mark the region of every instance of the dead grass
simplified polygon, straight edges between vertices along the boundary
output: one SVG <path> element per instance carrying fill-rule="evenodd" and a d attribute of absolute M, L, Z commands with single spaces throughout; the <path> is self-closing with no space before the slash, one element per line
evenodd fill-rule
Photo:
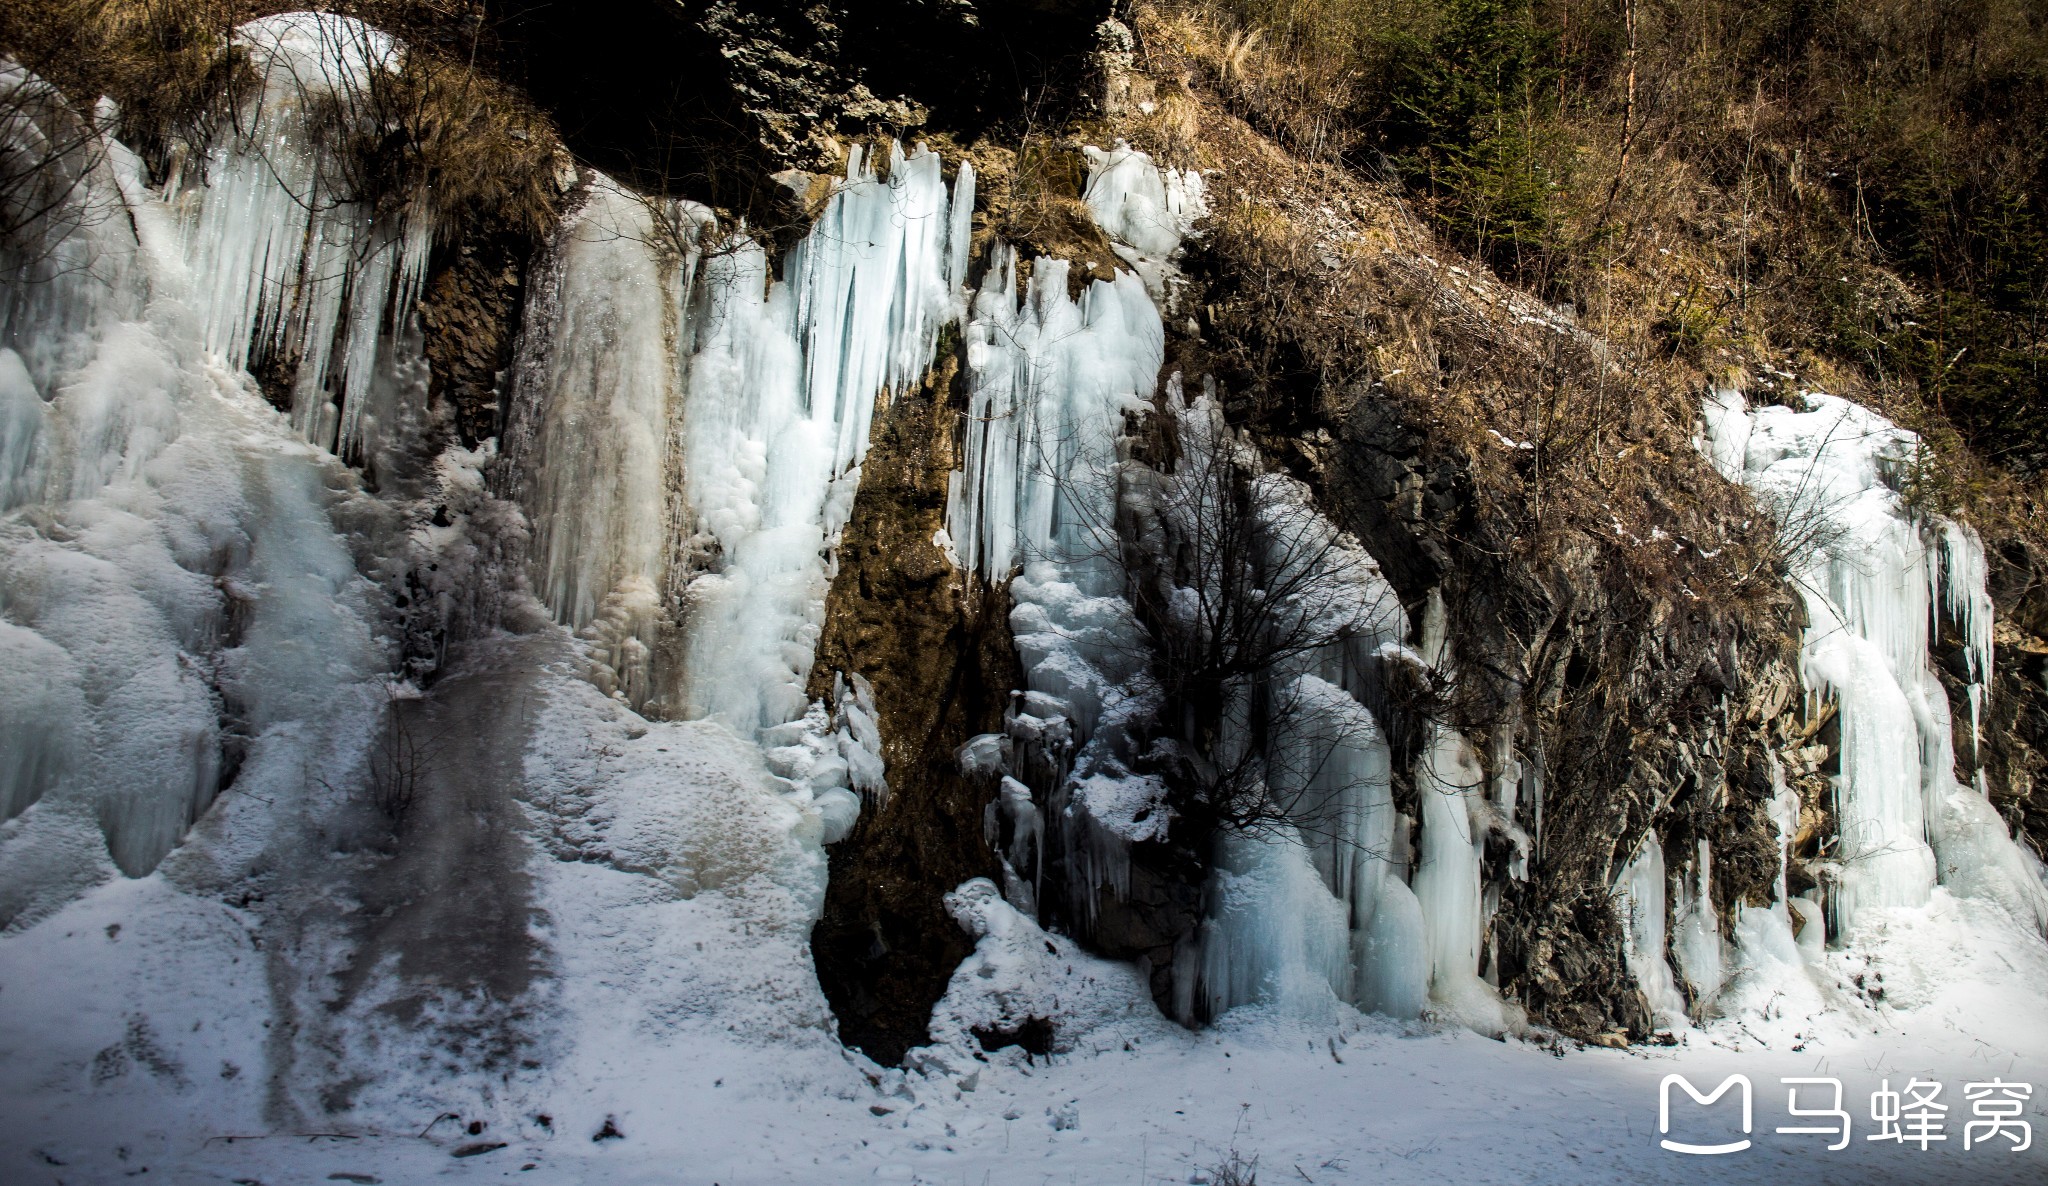
<path fill-rule="evenodd" d="M 82 107 L 104 94 L 120 105 L 123 136 L 149 160 L 162 162 L 176 137 L 205 138 L 227 112 L 239 86 L 249 81 L 239 56 L 229 49 L 228 37 L 238 13 L 231 0 L 0 0 L 0 51 L 17 59 Z"/>
<path fill-rule="evenodd" d="M 1758 377 L 1765 366 L 1798 374 L 1803 385 L 1850 397 L 1921 433 L 1928 445 L 1905 493 L 1919 507 L 1972 520 L 1989 534 L 2045 540 L 2033 516 L 2041 486 L 1976 456 L 1940 403 L 1876 354 L 1846 355 L 1838 336 L 1841 320 L 1882 327 L 1906 324 L 1927 301 L 1892 268 L 1867 226 L 1847 226 L 1813 145 L 1811 117 L 1762 87 L 1748 94 L 1726 85 L 1725 45 L 1663 29 L 1657 50 L 1646 49 L 1630 84 L 1577 94 L 1557 111 L 1570 159 L 1548 206 L 1551 219 L 1541 250 L 1517 259 L 1518 283 L 1572 307 L 1578 324 L 1606 344 L 1627 377 L 1628 404 L 1653 403 L 1656 413 L 1616 414 L 1606 367 L 1570 361 L 1552 344 L 1508 353 L 1524 360 L 1479 386 L 1523 390 L 1475 397 L 1468 427 L 1537 432 L 1539 448 L 1553 427 L 1584 443 L 1588 469 L 1545 465 L 1551 476 L 1606 487 L 1616 453 L 1633 445 L 1676 456 L 1701 390 L 1711 381 Z M 1395 254 L 1450 259 L 1438 237 L 1418 230 L 1435 217 L 1378 170 L 1364 133 L 1377 59 L 1373 34 L 1399 30 L 1428 8 L 1392 0 L 1151 0 L 1135 10 L 1146 101 L 1129 119 L 1133 139 L 1180 163 L 1223 169 L 1235 196 L 1219 221 L 1219 247 L 1232 261 L 1272 259 L 1273 227 L 1330 196 L 1369 191 L 1368 205 L 1414 211 Z M 1432 341 L 1465 317 L 1442 306 L 1400 348 L 1434 374 Z M 1438 279 L 1427 283 L 1429 306 L 1448 288 L 1469 305 L 1470 284 Z M 1863 24 L 1925 22 L 1882 5 Z M 1442 404 L 1448 389 L 1428 395 L 1431 412 L 1455 418 Z M 1368 234 L 1384 234 L 1386 219 L 1373 216 Z"/>
<path fill-rule="evenodd" d="M 1237 374 L 1231 412 L 1299 470 L 1314 468 L 1299 444 L 1313 424 L 1343 424 L 1359 401 L 1393 399 L 1439 448 L 1455 450 L 1474 481 L 1483 520 L 1504 527 L 1487 543 L 1540 565 L 1570 549 L 1605 549 L 1647 586 L 1700 597 L 1774 596 L 1767 532 L 1741 532 L 1737 525 L 1757 518 L 1743 494 L 1720 479 L 1692 446 L 1702 375 L 1695 366 L 1659 354 L 1644 319 L 1625 325 L 1571 319 L 1451 251 L 1413 214 L 1397 188 L 1326 160 L 1308 159 L 1245 120 L 1213 56 L 1228 40 L 1202 28 L 1186 8 L 1139 7 L 1140 67 L 1153 85 L 1123 129 L 1137 144 L 1210 173 L 1209 271 L 1220 278 L 1201 313 L 1206 363 Z M 1668 284 L 1680 265 L 1669 264 L 1646 283 Z"/>
<path fill-rule="evenodd" d="M 462 1 L 386 2 L 334 5 L 396 35 L 410 46 L 400 70 L 376 77 L 364 94 L 343 97 L 351 115 L 341 168 L 356 197 L 384 206 L 422 200 L 441 222 L 469 217 L 535 237 L 553 223 L 558 199 L 555 174 L 567 160 L 552 125 L 528 100 L 455 53 L 479 49 L 454 34 L 467 27 L 481 35 L 481 7 Z M 246 20 L 300 6 L 230 0 L 0 0 L 0 51 L 16 57 L 82 107 L 104 94 L 121 106 L 122 137 L 162 173 L 221 133 L 253 78 L 229 35 Z"/>

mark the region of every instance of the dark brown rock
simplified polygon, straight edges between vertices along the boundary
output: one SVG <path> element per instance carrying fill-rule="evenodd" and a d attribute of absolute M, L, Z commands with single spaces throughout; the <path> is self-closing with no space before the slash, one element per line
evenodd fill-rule
<path fill-rule="evenodd" d="M 973 877 L 999 877 L 999 863 L 984 839 L 984 809 L 997 795 L 992 778 L 968 779 L 959 771 L 954 752 L 972 735 L 999 731 L 1011 688 L 1020 683 L 1007 625 L 1008 599 L 965 581 L 931 540 L 943 524 L 947 477 L 953 467 L 956 357 L 949 350 L 922 387 L 878 408 L 859 492 L 842 542 L 812 679 L 812 695 L 830 694 L 834 672 L 859 673 L 873 685 L 890 792 L 885 803 L 869 802 L 852 834 L 829 850 L 830 879 L 824 913 L 813 933 L 813 957 L 845 1042 L 887 1065 L 926 1040 L 930 1012 L 973 943 L 943 907 L 943 895 Z"/>

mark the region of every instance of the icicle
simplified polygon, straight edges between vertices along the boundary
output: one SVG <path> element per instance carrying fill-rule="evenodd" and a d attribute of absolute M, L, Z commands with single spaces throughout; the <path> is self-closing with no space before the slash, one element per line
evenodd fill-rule
<path fill-rule="evenodd" d="M 1653 831 L 1619 877 L 1614 890 L 1618 910 L 1627 929 L 1626 961 L 1653 1013 L 1659 1028 L 1677 1028 L 1686 1022 L 1685 1004 L 1666 956 L 1666 878 L 1661 843 Z"/>
<path fill-rule="evenodd" d="M 899 145 L 892 145 L 886 181 L 849 163 L 849 181 L 831 198 L 811 233 L 792 252 L 786 268 L 803 362 L 802 413 L 811 421 L 832 427 L 829 473 L 836 474 L 864 457 L 876 397 L 903 391 L 921 377 L 930 364 L 939 328 L 954 311 L 950 279 L 954 254 L 948 242 L 952 229 L 939 157 L 922 148 L 906 158 Z M 972 169 L 963 176 L 971 206 Z"/>
<path fill-rule="evenodd" d="M 1083 196 L 1099 225 L 1111 236 L 1115 253 L 1143 279 L 1146 289 L 1162 309 L 1173 310 L 1182 281 L 1172 262 L 1207 210 L 1201 176 L 1197 172 L 1160 168 L 1146 155 L 1120 140 L 1108 151 L 1091 146 L 1081 149 L 1089 164 L 1089 177 Z"/>
<path fill-rule="evenodd" d="M 1113 528 L 1118 438 L 1124 412 L 1146 408 L 1163 358 L 1165 332 L 1140 282 L 1128 274 L 1092 281 L 1078 302 L 1067 297 L 1067 261 L 1036 260 L 1024 300 L 1016 298 L 1015 251 L 1000 242 L 994 248 L 966 333 L 969 389 L 963 467 L 950 481 L 947 530 L 966 568 L 1000 583 L 1018 566 L 1042 559 L 1074 565 L 1114 549 L 1105 537 Z"/>
<path fill-rule="evenodd" d="M 966 316 L 966 288 L 972 238 L 976 175 L 971 162 L 962 161 L 957 173 L 950 205 L 950 223 L 947 236 L 947 261 L 944 278 L 953 305 L 952 318 L 956 320 Z"/>
<path fill-rule="evenodd" d="M 200 304 L 207 347 L 239 368 L 270 352 L 298 359 L 291 419 L 303 436 L 348 457 L 362 452 L 365 404 L 376 375 L 389 306 L 394 329 L 419 299 L 433 228 L 418 204 L 392 224 L 378 221 L 338 174 L 337 163 L 323 155 L 323 119 L 365 121 L 375 76 L 399 68 L 403 52 L 388 36 L 346 16 L 300 12 L 262 18 L 237 28 L 234 40 L 247 49 L 262 85 L 237 123 L 247 134 L 224 137 L 205 166 L 203 187 L 177 196 L 189 208 L 184 253 L 189 270 L 205 287 Z"/>
<path fill-rule="evenodd" d="M 963 469 L 951 475 L 947 531 L 966 569 L 999 583 L 1011 576 L 1011 628 L 1030 692 L 1010 728 L 1025 750 L 1061 766 L 1051 787 L 1061 847 L 1070 855 L 1080 911 L 1092 922 L 1096 886 L 1120 896 L 1128 890 L 1128 845 L 1161 835 L 1170 822 L 1163 783 L 1127 770 L 1118 755 L 1127 722 L 1144 720 L 1154 711 L 1157 693 L 1143 669 L 1143 633 L 1123 595 L 1115 532 L 1119 445 L 1125 413 L 1146 409 L 1163 355 L 1163 328 L 1141 285 L 1130 275 L 1092 282 L 1078 301 L 1068 298 L 1066 261 L 1038 259 L 1021 305 L 1016 294 L 1014 250 L 996 243 L 966 331 L 969 397 Z"/>
<path fill-rule="evenodd" d="M 1966 696 L 1970 719 L 1972 781 L 1981 795 L 1984 791 L 1981 753 L 1983 708 L 1992 679 L 1995 650 L 1992 637 L 1995 612 L 1988 593 L 1988 566 L 1981 537 L 1970 526 L 1943 519 L 1936 526 L 1941 538 L 1941 563 L 1930 564 L 1931 596 L 1963 633 L 1968 678 Z"/>
<path fill-rule="evenodd" d="M 822 624 L 826 556 L 849 512 L 877 401 L 909 388 L 928 368 L 940 329 L 957 305 L 947 278 L 952 223 L 938 158 L 922 148 L 906 157 L 896 148 L 886 181 L 855 163 L 810 235 L 791 253 L 782 283 L 768 286 L 765 256 L 752 244 L 713 258 L 701 283 L 708 308 L 691 366 L 683 426 L 685 503 L 711 559 L 683 594 L 691 617 L 684 658 L 685 716 L 715 716 L 743 733 L 802 712 L 810 662 Z M 973 171 L 962 169 L 953 200 L 972 199 Z"/>

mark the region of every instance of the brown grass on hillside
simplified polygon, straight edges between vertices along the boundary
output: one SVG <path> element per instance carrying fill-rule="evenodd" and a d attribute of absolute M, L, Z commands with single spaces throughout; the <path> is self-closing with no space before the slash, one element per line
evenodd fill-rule
<path fill-rule="evenodd" d="M 1519 278 L 1529 289 L 1572 304 L 1578 325 L 1607 343 L 1634 379 L 1654 368 L 1660 385 L 1687 406 L 1710 381 L 1755 380 L 1765 366 L 1799 375 L 1801 384 L 1857 399 L 1921 434 L 1927 445 L 1906 494 L 1917 506 L 1975 521 L 1988 534 L 2048 542 L 2034 520 L 2042 486 L 1973 453 L 1934 391 L 1924 390 L 1879 353 L 1850 357 L 1840 343 L 1841 325 L 1896 326 L 1925 315 L 1926 297 L 1901 278 L 1866 224 L 1844 225 L 1821 152 L 1846 153 L 1857 147 L 1814 142 L 1832 132 L 1857 135 L 1853 120 L 1838 129 L 1782 92 L 1727 87 L 1726 29 L 1662 12 L 1654 18 L 1674 27 L 1642 31 L 1640 52 L 1615 48 L 1615 79 L 1557 105 L 1563 150 L 1546 204 L 1549 226 L 1540 252 L 1518 258 Z M 1368 74 L 1386 69 L 1387 35 L 1429 8 L 1396 0 L 1150 0 L 1136 12 L 1147 70 L 1162 81 L 1153 110 L 1139 121 L 1147 143 L 1182 159 L 1194 159 L 1188 110 L 1205 106 L 1204 126 L 1230 115 L 1280 149 L 1260 170 L 1312 162 L 1329 167 L 1314 189 L 1388 182 L 1366 137 Z M 1886 3 L 1855 24 L 1859 35 L 1906 37 L 1925 19 Z M 1421 223 L 1435 222 L 1418 195 L 1403 195 Z M 1564 51 L 1589 53 L 1574 37 L 1567 28 Z M 1383 203 L 1400 192 L 1382 185 Z"/>
<path fill-rule="evenodd" d="M 1637 577 L 1700 596 L 1770 595 L 1777 585 L 1768 531 L 1741 529 L 1759 520 L 1743 494 L 1716 475 L 1693 446 L 1703 379 L 1699 371 L 1646 348 L 1647 326 L 1613 335 L 1504 283 L 1443 245 L 1412 212 L 1396 187 L 1294 152 L 1238 116 L 1228 86 L 1230 36 L 1188 7 L 1140 6 L 1136 15 L 1143 75 L 1124 134 L 1171 162 L 1208 172 L 1212 216 L 1206 245 L 1219 280 L 1201 319 L 1210 361 L 1240 372 L 1231 410 L 1297 469 L 1311 466 L 1300 445 L 1306 425 L 1343 422 L 1358 400 L 1393 400 L 1442 447 L 1459 451 L 1483 501 L 1482 519 L 1508 528 L 1494 542 L 1537 564 L 1574 540 L 1609 547 Z"/>

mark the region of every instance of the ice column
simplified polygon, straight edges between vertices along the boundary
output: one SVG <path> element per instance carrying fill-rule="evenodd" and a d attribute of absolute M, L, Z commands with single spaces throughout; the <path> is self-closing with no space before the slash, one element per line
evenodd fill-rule
<path fill-rule="evenodd" d="M 1125 413 L 1148 410 L 1165 349 L 1159 316 L 1138 279 L 1127 273 L 1090 282 L 1077 301 L 1068 297 L 1068 261 L 1037 259 L 1021 300 L 1018 294 L 1016 253 L 1008 244 L 996 243 L 966 331 L 970 394 L 962 470 L 951 479 L 947 529 L 964 568 L 1000 584 L 1022 566 L 1041 561 L 1063 565 L 1069 572 L 1098 571 L 1113 550 L 1118 448 Z M 1114 573 L 1090 580 L 1094 593 L 1114 585 Z"/>
<path fill-rule="evenodd" d="M 1624 870 L 1614 887 L 1618 910 L 1627 929 L 1626 960 L 1661 1029 L 1684 1025 L 1687 1013 L 1666 954 L 1666 876 L 1661 843 L 1654 832 L 1646 838 L 1640 851 Z"/>
<path fill-rule="evenodd" d="M 1486 834 L 1481 805 L 1486 785 L 1485 774 L 1468 740 L 1445 725 L 1433 725 L 1431 742 L 1417 778 L 1421 810 L 1420 850 L 1413 885 L 1425 921 L 1432 998 L 1458 1020 L 1479 1029 L 1497 1031 L 1505 1027 L 1505 1013 L 1497 993 L 1478 975 L 1484 920 L 1481 865 Z"/>
<path fill-rule="evenodd" d="M 1675 926 L 1671 947 L 1680 971 L 1694 992 L 1694 1000 L 1702 1006 L 1717 994 L 1725 981 L 1724 948 L 1711 892 L 1712 861 L 1711 848 L 1707 839 L 1697 841 L 1694 859 L 1673 883 L 1677 891 L 1673 906 Z"/>
<path fill-rule="evenodd" d="M 1183 541 L 1216 529 L 1213 502 L 1232 495 L 1200 459 L 1226 450 L 1239 451 L 1261 548 L 1261 583 L 1274 595 L 1269 624 L 1274 635 L 1318 641 L 1304 650 L 1281 652 L 1240 694 L 1264 696 L 1269 731 L 1258 764 L 1269 800 L 1289 818 L 1288 826 L 1227 839 L 1217 878 L 1221 908 L 1204 928 L 1204 979 L 1211 1014 L 1237 1005 L 1268 1001 L 1297 1016 L 1313 1016 L 1341 1000 L 1395 1015 L 1416 1016 L 1424 1006 L 1429 980 L 1426 931 L 1421 904 L 1407 884 L 1407 832 L 1392 804 L 1392 753 L 1377 721 L 1361 701 L 1375 665 L 1408 633 L 1408 617 L 1369 554 L 1314 509 L 1310 491 L 1286 475 L 1264 472 L 1250 446 L 1225 427 L 1219 410 L 1208 396 L 1184 402 L 1179 383 L 1169 381 L 1166 399 L 1178 433 L 1176 469 L 1155 479 L 1164 536 Z M 1256 744 L 1246 728 L 1225 746 Z"/>
<path fill-rule="evenodd" d="M 1149 412 L 1164 354 L 1164 329 L 1144 282 L 1131 272 L 1095 277 L 1070 296 L 1070 263 L 1056 259 L 1033 259 L 1020 294 L 1020 261 L 1011 245 L 992 243 L 964 333 L 968 395 L 960 469 L 950 477 L 946 534 L 963 569 L 1011 592 L 1011 625 L 1029 689 L 1005 724 L 1020 757 L 1016 770 L 1046 802 L 1031 808 L 1070 857 L 1075 905 L 1085 921 L 1092 919 L 1099 890 L 1118 895 L 1127 889 L 1129 845 L 1162 836 L 1170 822 L 1162 783 L 1129 770 L 1123 745 L 1131 723 L 1148 721 L 1157 709 L 1157 690 L 1147 669 L 1145 636 L 1124 595 L 1117 519 L 1125 466 L 1120 451 L 1127 416 Z"/>
<path fill-rule="evenodd" d="M 1037 259 L 1021 302 L 1017 296 L 1016 257 L 1008 245 L 996 244 L 966 333 L 970 390 L 963 469 L 952 477 L 948 527 L 964 568 L 999 583 L 1013 574 L 1011 627 L 1030 691 L 1009 725 L 1016 739 L 1062 757 L 1054 795 L 1070 797 L 1079 809 L 1051 811 L 1077 871 L 1075 882 L 1091 887 L 1081 907 L 1093 910 L 1093 886 L 1125 889 L 1128 845 L 1165 834 L 1164 785 L 1127 769 L 1121 752 L 1128 722 L 1148 720 L 1157 698 L 1146 667 L 1144 634 L 1124 597 L 1116 524 L 1121 474 L 1119 450 L 1126 414 L 1148 410 L 1163 356 L 1164 330 L 1139 280 L 1130 274 L 1091 281 L 1078 300 L 1068 297 L 1066 260 Z"/>

